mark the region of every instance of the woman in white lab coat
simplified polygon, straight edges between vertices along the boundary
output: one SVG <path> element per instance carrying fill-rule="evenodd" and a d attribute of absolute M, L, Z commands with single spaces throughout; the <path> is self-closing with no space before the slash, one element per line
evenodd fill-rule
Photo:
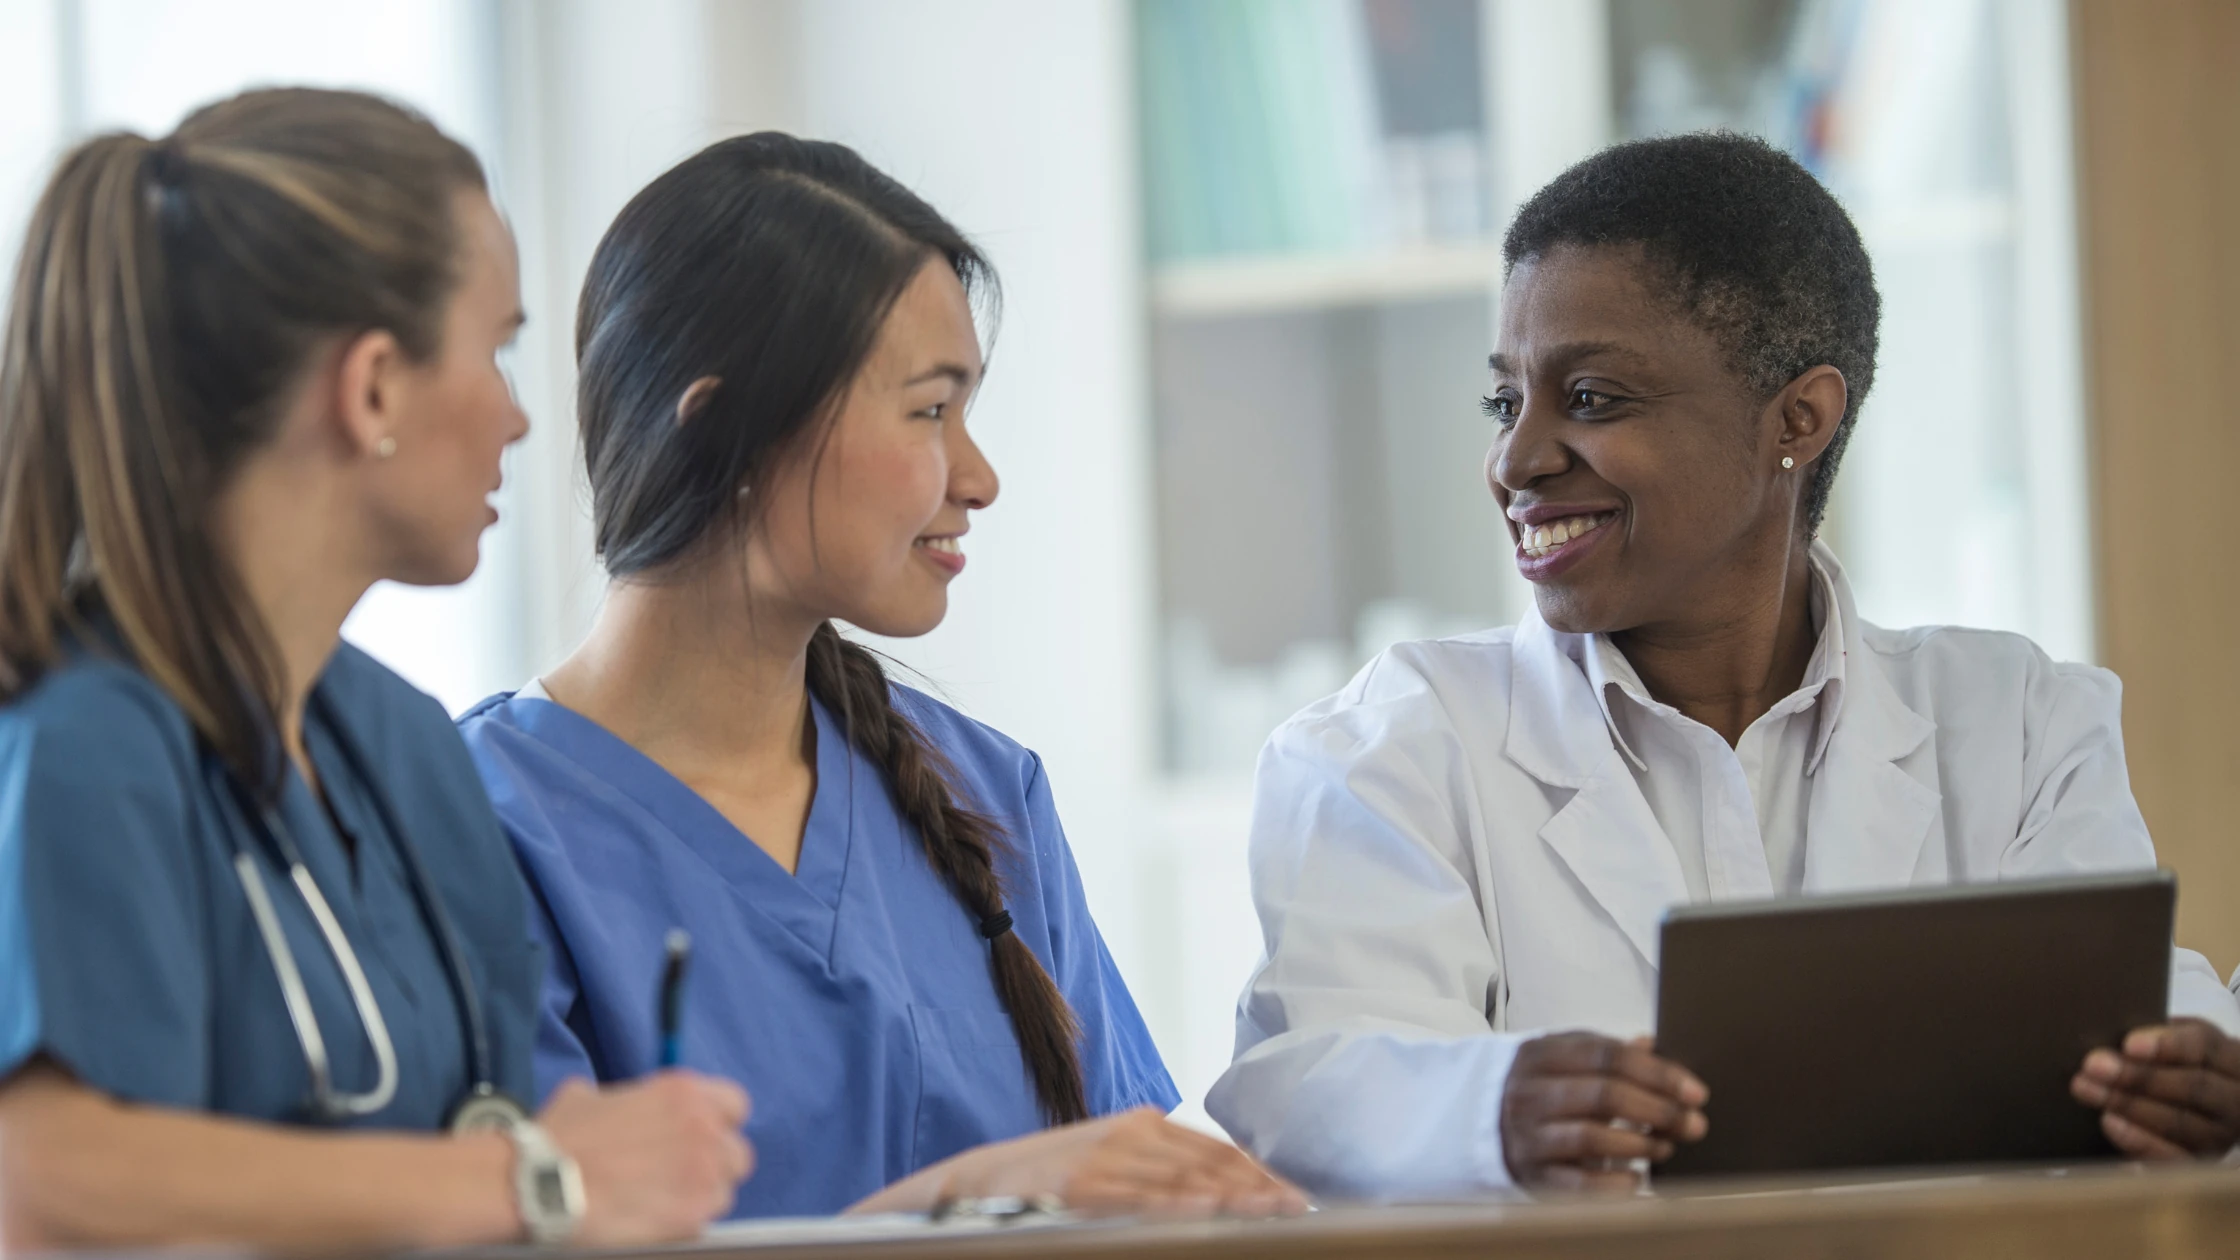
<path fill-rule="evenodd" d="M 1660 914 L 1675 903 L 2153 867 L 2154 851 L 2128 786 L 2113 675 L 2054 661 L 2018 635 L 1942 628 L 1892 632 L 1862 622 L 1839 563 L 1815 537 L 1843 444 L 1873 375 L 1879 301 L 1860 238 L 1835 200 L 1794 161 L 1753 139 L 1701 134 L 1617 146 L 1571 169 L 1522 208 L 1505 241 L 1507 276 L 1486 410 L 1496 425 L 1486 473 L 1538 606 L 1519 626 L 1395 648 L 1274 734 L 1260 762 L 1250 858 L 1268 954 L 1239 1004 L 1237 1060 L 1209 1095 L 1208 1109 L 1242 1144 L 1309 1189 L 1337 1195 L 1428 1196 L 1511 1186 L 1632 1187 L 1639 1167 L 1704 1134 L 1719 1114 L 1701 1082 L 1650 1051 Z M 2240 1133 L 2240 1008 L 2201 956 L 2175 953 L 2169 1028 L 2145 1030 L 2082 1063 L 2071 1089 L 2121 1148 L 2143 1158 L 2222 1153 Z"/>

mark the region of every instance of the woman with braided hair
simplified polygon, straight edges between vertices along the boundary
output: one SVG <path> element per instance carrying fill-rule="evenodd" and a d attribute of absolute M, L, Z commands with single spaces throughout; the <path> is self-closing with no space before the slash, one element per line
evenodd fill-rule
<path fill-rule="evenodd" d="M 538 1059 L 540 1089 L 573 1077 L 634 1079 L 659 1063 L 655 986 L 669 929 L 684 927 L 696 943 L 681 1053 L 694 1068 L 748 1085 L 757 1104 L 746 1131 L 764 1155 L 732 1208 L 742 1216 L 929 1207 L 947 1197 L 1055 1194 L 1077 1209 L 1272 1212 L 1301 1206 L 1297 1194 L 1232 1147 L 1164 1119 L 1178 1097 L 1088 912 L 1039 759 L 1013 742 L 885 676 L 877 657 L 839 634 L 835 620 L 894 637 L 924 634 L 941 622 L 971 513 L 995 500 L 997 477 L 965 430 L 965 409 L 984 372 L 973 301 L 994 296 L 989 265 L 934 209 L 842 146 L 765 133 L 717 143 L 657 179 L 624 209 L 595 253 L 578 312 L 579 418 L 609 596 L 589 637 L 563 664 L 523 690 L 485 702 L 461 723 L 534 891 L 549 958 Z"/>

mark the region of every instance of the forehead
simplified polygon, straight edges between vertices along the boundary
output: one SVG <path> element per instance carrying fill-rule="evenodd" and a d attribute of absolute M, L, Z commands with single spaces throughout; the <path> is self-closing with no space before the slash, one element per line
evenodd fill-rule
<path fill-rule="evenodd" d="M 1495 356 L 1505 370 L 1522 370 L 1557 347 L 1591 345 L 1640 356 L 1699 355 L 1716 347 L 1709 333 L 1683 314 L 1669 292 L 1653 282 L 1650 264 L 1637 246 L 1560 246 L 1545 254 L 1519 261 L 1504 284 Z"/>
<path fill-rule="evenodd" d="M 976 377 L 982 369 L 981 353 L 969 298 L 955 271 L 944 258 L 934 257 L 925 262 L 893 305 L 880 332 L 875 357 L 885 369 L 913 375 L 919 370 L 937 363 L 962 366 Z"/>
<path fill-rule="evenodd" d="M 461 253 L 461 292 L 486 301 L 514 303 L 518 288 L 518 262 L 513 235 L 486 193 L 478 189 L 464 189 L 456 195 L 454 207 Z"/>

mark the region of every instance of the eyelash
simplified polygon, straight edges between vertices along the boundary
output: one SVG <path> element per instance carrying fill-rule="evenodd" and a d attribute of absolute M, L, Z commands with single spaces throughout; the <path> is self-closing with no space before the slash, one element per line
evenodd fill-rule
<path fill-rule="evenodd" d="M 1504 431 L 1514 426 L 1518 418 L 1515 398 L 1505 395 L 1481 397 L 1480 408 L 1483 415 L 1499 422 Z M 1576 400 L 1583 396 L 1603 400 L 1597 403 L 1573 407 L 1574 411 L 1598 411 L 1629 400 L 1609 392 L 1578 387 L 1570 390 L 1567 401 Z M 1507 411 L 1501 410 L 1504 406 L 1512 409 Z"/>

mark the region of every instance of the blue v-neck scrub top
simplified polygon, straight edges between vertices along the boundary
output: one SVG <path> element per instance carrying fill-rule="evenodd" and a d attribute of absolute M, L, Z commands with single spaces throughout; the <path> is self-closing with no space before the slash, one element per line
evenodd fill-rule
<path fill-rule="evenodd" d="M 817 782 L 795 875 L 790 874 L 690 788 L 596 723 L 547 699 L 499 696 L 461 719 L 467 742 L 530 880 L 550 957 L 536 1059 L 540 1088 L 549 1091 L 570 1075 L 617 1081 L 654 1071 L 657 1060 L 657 990 L 666 932 L 682 926 L 694 941 L 681 1018 L 683 1066 L 734 1080 L 750 1091 L 757 1168 L 734 1202 L 733 1216 L 832 1214 L 908 1174 L 971 1147 L 1046 1127 L 975 922 L 932 869 L 876 767 L 847 744 L 832 712 L 814 704 Z M 999 862 L 1016 933 L 1048 969 L 1080 1020 L 1087 1103 L 1093 1115 L 1149 1104 L 1168 1111 L 1180 1100 L 1092 919 L 1037 756 L 916 691 L 895 687 L 897 702 L 954 764 L 963 791 L 1009 835 L 1009 854 Z"/>
<path fill-rule="evenodd" d="M 255 856 L 319 1022 L 338 1090 L 367 1091 L 377 1078 L 372 1052 L 339 970 L 304 901 L 167 692 L 110 652 L 80 651 L 0 711 L 0 1076 L 43 1054 L 89 1086 L 128 1101 L 276 1122 L 305 1122 L 310 1087 L 305 1060 L 234 864 L 236 834 Z M 399 1061 L 398 1092 L 387 1108 L 352 1123 L 373 1129 L 436 1130 L 469 1084 L 467 1040 L 442 955 L 410 886 L 389 822 L 407 833 L 460 939 L 490 1039 L 493 1084 L 523 1100 L 533 1093 L 532 1050 L 539 962 L 526 922 L 526 891 L 472 766 L 442 707 L 357 650 L 343 645 L 323 672 L 307 706 L 305 740 L 334 815 L 355 841 L 353 855 L 292 765 L 277 808 L 357 955 L 386 1021 Z"/>

